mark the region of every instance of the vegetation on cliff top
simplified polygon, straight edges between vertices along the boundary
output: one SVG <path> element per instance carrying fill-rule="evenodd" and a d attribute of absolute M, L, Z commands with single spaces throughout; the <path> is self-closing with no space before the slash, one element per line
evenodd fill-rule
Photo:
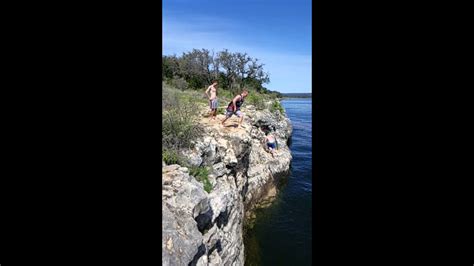
<path fill-rule="evenodd" d="M 166 149 L 179 150 L 185 148 L 192 148 L 193 146 L 192 140 L 201 137 L 203 133 L 203 129 L 198 122 L 198 106 L 200 101 L 205 103 L 205 100 L 201 99 L 192 93 L 182 93 L 176 90 L 163 86 L 162 101 L 162 138 L 163 148 Z"/>
<path fill-rule="evenodd" d="M 222 51 L 215 53 L 205 49 L 194 49 L 190 52 L 184 53 L 180 56 L 175 55 L 162 57 L 162 76 L 163 80 L 180 90 L 184 90 L 188 89 L 195 90 L 201 90 L 206 88 L 211 84 L 213 80 L 218 80 L 221 89 L 227 90 L 234 94 L 239 93 L 244 87 L 252 91 L 265 94 L 272 94 L 277 97 L 282 97 L 281 93 L 269 90 L 263 86 L 270 82 L 269 74 L 263 68 L 264 64 L 260 63 L 258 59 L 250 57 L 247 53 L 242 53 L 238 52 L 234 53 L 230 52 L 226 49 Z"/>

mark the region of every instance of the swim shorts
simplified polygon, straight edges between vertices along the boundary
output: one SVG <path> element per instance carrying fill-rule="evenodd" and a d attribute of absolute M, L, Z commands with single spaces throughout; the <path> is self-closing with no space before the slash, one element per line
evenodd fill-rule
<path fill-rule="evenodd" d="M 267 146 L 270 148 L 275 149 L 276 147 L 276 143 L 269 143 L 268 141 Z"/>
<path fill-rule="evenodd" d="M 240 110 L 238 110 L 235 112 L 234 112 L 227 110 L 226 115 L 226 117 L 230 117 L 234 114 L 238 117 L 240 118 L 243 114 Z"/>
<path fill-rule="evenodd" d="M 210 108 L 213 109 L 217 109 L 218 103 L 218 101 L 216 97 L 215 99 L 211 100 L 210 101 Z"/>

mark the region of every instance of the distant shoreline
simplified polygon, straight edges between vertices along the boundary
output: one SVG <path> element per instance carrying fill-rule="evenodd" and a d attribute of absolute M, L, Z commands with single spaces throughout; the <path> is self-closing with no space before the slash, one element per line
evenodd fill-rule
<path fill-rule="evenodd" d="M 285 98 L 312 98 L 312 93 L 281 93 L 282 95 L 283 100 Z"/>

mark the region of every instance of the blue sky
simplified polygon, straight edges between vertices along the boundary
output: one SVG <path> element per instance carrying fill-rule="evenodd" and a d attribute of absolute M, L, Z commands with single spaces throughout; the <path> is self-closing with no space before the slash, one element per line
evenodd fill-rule
<path fill-rule="evenodd" d="M 184 52 L 190 52 L 193 48 L 200 49 L 204 48 L 216 52 L 221 51 L 225 48 L 232 52 L 245 52 L 253 58 L 258 58 L 261 63 L 265 64 L 264 70 L 270 74 L 270 83 L 265 85 L 268 89 L 283 92 L 311 92 L 311 0 L 296 0 L 290 1 L 264 0 L 163 0 L 163 55 L 180 55 Z"/>

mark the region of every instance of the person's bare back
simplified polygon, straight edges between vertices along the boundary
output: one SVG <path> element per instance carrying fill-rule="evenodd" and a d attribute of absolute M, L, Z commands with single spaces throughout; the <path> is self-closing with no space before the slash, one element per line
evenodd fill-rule
<path fill-rule="evenodd" d="M 274 143 L 275 141 L 275 137 L 273 135 L 269 134 L 266 138 L 269 143 Z"/>
<path fill-rule="evenodd" d="M 278 149 L 276 141 L 276 139 L 273 134 L 272 134 L 268 132 L 264 133 L 266 134 L 265 138 L 262 140 L 264 141 L 266 145 L 268 150 L 267 151 L 271 153 L 272 157 L 274 157 L 274 152 L 275 154 L 276 149 Z"/>

